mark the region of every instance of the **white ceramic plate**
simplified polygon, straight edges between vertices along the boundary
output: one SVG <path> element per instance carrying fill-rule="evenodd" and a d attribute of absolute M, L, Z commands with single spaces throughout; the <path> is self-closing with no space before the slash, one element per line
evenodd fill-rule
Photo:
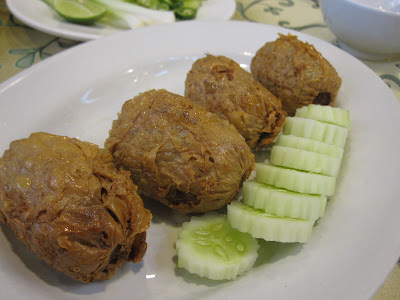
<path fill-rule="evenodd" d="M 100 23 L 92 26 L 86 26 L 67 22 L 62 18 L 45 3 L 41 0 L 6 0 L 7 5 L 11 13 L 17 17 L 21 21 L 35 29 L 53 35 L 74 40 L 85 41 L 96 39 L 121 31 L 121 29 L 105 24 Z M 197 13 L 196 20 L 227 20 L 231 18 L 236 9 L 236 0 L 206 0 Z"/>
<path fill-rule="evenodd" d="M 400 234 L 399 200 L 400 148 L 400 107 L 398 101 L 383 81 L 362 63 L 332 45 L 301 33 L 297 33 L 300 39 L 314 45 L 336 68 L 343 80 L 336 105 L 351 110 L 352 126 L 335 195 L 328 204 L 326 214 L 318 223 L 308 244 L 283 245 L 276 243 L 262 243 L 259 259 L 252 271 L 232 282 L 215 282 L 197 277 L 177 268 L 174 246 L 179 225 L 188 218 L 156 204 L 145 204 L 151 207 L 154 218 L 148 233 L 148 250 L 141 264 L 125 264 L 111 280 L 89 284 L 80 284 L 53 270 L 30 253 L 5 226 L 0 226 L 0 299 L 25 299 L 27 294 L 32 299 L 159 299 L 245 299 L 249 297 L 256 299 L 367 299 L 373 296 L 393 267 L 400 253 Z M 288 33 L 287 29 L 246 22 L 223 22 L 196 22 L 176 23 L 165 26 L 153 26 L 118 34 L 84 44 L 65 51 L 30 68 L 0 85 L 0 154 L 4 151 L 12 140 L 27 137 L 31 132 L 42 131 L 79 138 L 102 146 L 114 119 L 125 101 L 143 91 L 154 88 L 164 88 L 182 95 L 186 75 L 194 61 L 208 53 L 229 56 L 247 69 L 253 55 L 265 42 L 275 40 L 278 32 Z"/>

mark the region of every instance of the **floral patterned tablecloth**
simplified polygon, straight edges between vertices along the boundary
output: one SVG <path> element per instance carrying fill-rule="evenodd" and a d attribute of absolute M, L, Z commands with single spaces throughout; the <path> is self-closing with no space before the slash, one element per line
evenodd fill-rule
<path fill-rule="evenodd" d="M 28 68 L 46 58 L 61 52 L 80 43 L 78 42 L 42 33 L 23 24 L 10 13 L 4 0 L 0 0 L 0 83 L 6 80 L 21 71 Z M 232 19 L 271 24 L 300 31 L 337 45 L 337 39 L 324 23 L 318 0 L 237 0 L 237 9 Z M 381 77 L 400 100 L 400 60 L 391 60 L 378 62 L 362 61 Z M 397 264 L 383 286 L 373 300 L 400 299 L 400 268 Z"/>

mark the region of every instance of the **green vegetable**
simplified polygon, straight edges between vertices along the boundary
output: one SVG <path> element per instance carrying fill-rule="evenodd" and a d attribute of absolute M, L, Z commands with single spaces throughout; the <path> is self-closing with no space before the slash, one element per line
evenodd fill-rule
<path fill-rule="evenodd" d="M 163 1 L 159 0 L 128 0 L 127 2 L 133 3 L 150 9 L 165 9 L 166 6 L 168 11 L 169 9 L 169 5 Z"/>
<path fill-rule="evenodd" d="M 227 206 L 227 218 L 232 227 L 238 229 L 239 231 L 249 233 L 255 238 L 261 238 L 267 241 L 274 241 L 287 243 L 294 242 L 306 243 L 310 238 L 315 220 L 306 220 L 282 217 L 278 217 L 267 213 L 261 210 L 255 209 L 244 204 L 239 201 L 234 201 Z"/>
<path fill-rule="evenodd" d="M 341 148 L 343 148 L 347 138 L 348 133 L 348 129 L 339 126 L 318 121 L 315 120 L 297 117 L 287 117 L 284 124 L 282 133 L 285 135 L 293 135 L 323 142 L 331 145 L 335 145 Z"/>
<path fill-rule="evenodd" d="M 258 255 L 257 251 L 259 247 L 257 240 L 253 238 L 249 234 L 240 232 L 230 226 L 225 216 L 212 212 L 199 217 L 193 216 L 189 222 L 184 223 L 179 233 L 178 239 L 176 243 L 176 248 L 178 259 L 178 267 L 184 268 L 192 273 L 215 280 L 231 280 L 251 269 Z"/>
<path fill-rule="evenodd" d="M 299 170 L 311 172 L 331 176 L 336 177 L 339 171 L 341 159 L 323 154 L 321 154 L 306 150 L 293 148 L 274 145 L 271 150 L 270 163 L 273 165 Z"/>
<path fill-rule="evenodd" d="M 336 178 L 334 177 L 324 175 L 305 172 L 271 165 L 264 163 L 256 163 L 256 175 L 255 180 L 259 182 L 296 192 L 310 194 L 314 194 L 331 196 L 335 193 Z"/>
<path fill-rule="evenodd" d="M 263 210 L 267 213 L 282 217 L 298 218 L 301 219 L 315 220 L 323 216 L 326 207 L 327 197 L 322 195 L 314 195 L 298 193 L 280 189 L 254 181 L 246 181 L 243 185 L 243 191 L 242 195 L 243 199 L 243 203 L 254 208 Z"/>
<path fill-rule="evenodd" d="M 174 12 L 175 16 L 179 20 L 187 20 L 195 18 L 198 10 L 201 6 L 204 0 L 127 0 L 128 2 L 136 4 L 145 7 L 153 9 L 166 10 L 170 10 Z"/>
<path fill-rule="evenodd" d="M 319 121 L 333 124 L 347 128 L 350 128 L 350 115 L 348 110 L 337 107 L 326 106 L 311 104 L 310 105 L 302 107 L 298 109 L 295 114 L 296 117 L 299 117 L 311 119 Z"/>
<path fill-rule="evenodd" d="M 301 149 L 318 153 L 335 157 L 341 160 L 343 155 L 343 148 L 338 147 L 334 145 L 330 145 L 326 143 L 305 138 L 299 137 L 292 135 L 279 135 L 276 140 L 275 145 L 294 148 Z"/>
<path fill-rule="evenodd" d="M 176 18 L 182 20 L 187 20 L 194 19 L 197 13 L 197 10 L 193 8 L 187 7 L 182 7 L 174 10 Z"/>

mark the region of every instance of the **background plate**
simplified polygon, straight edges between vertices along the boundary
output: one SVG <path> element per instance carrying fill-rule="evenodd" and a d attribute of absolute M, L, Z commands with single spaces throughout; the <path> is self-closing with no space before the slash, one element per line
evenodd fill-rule
<path fill-rule="evenodd" d="M 66 21 L 41 0 L 6 0 L 7 5 L 11 13 L 17 17 L 21 21 L 35 29 L 53 35 L 74 40 L 84 41 L 97 39 L 123 30 L 106 24 L 99 23 L 95 25 L 89 26 L 74 24 Z M 197 13 L 196 20 L 227 20 L 231 18 L 235 11 L 236 7 L 236 0 L 206 0 Z"/>
<path fill-rule="evenodd" d="M 400 151 L 400 109 L 398 101 L 383 81 L 362 63 L 332 45 L 307 35 L 282 28 L 247 22 L 193 22 L 147 27 L 117 34 L 71 48 L 24 71 L 0 85 L 0 154 L 4 151 L 12 140 L 27 137 L 31 132 L 42 131 L 79 138 L 102 146 L 114 119 L 125 101 L 143 91 L 154 88 L 165 88 L 172 92 L 183 94 L 186 75 L 194 61 L 207 53 L 227 56 L 235 60 L 247 69 L 254 54 L 265 42 L 275 40 L 279 32 L 296 34 L 302 40 L 313 44 L 334 66 L 343 80 L 336 104 L 351 111 L 352 124 L 335 195 L 329 202 L 325 215 L 318 223 L 307 245 L 296 244 L 262 243 L 259 260 L 253 270 L 234 281 L 215 282 L 197 277 L 177 268 L 174 245 L 180 224 L 189 219 L 155 203 L 145 203 L 152 211 L 154 217 L 148 233 L 148 251 L 140 264 L 125 264 L 111 280 L 89 284 L 78 283 L 53 270 L 30 253 L 4 225 L 0 227 L 1 250 L 0 255 L 0 299 L 25 299 L 27 294 L 32 299 L 104 299 L 130 297 L 137 299 L 243 299 L 248 297 L 278 299 L 366 299 L 373 296 L 392 269 L 400 253 L 399 216 L 400 209 L 398 176 L 400 169 L 399 155 Z"/>

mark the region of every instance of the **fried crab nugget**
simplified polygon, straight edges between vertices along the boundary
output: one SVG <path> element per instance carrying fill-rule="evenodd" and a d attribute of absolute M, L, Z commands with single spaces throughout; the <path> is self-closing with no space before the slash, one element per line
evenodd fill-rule
<path fill-rule="evenodd" d="M 279 38 L 272 42 L 268 42 L 257 51 L 251 62 L 251 73 L 259 82 L 276 96 L 282 100 L 283 109 L 287 111 L 288 115 L 294 115 L 297 108 L 311 104 L 332 105 L 335 100 L 341 85 L 342 80 L 332 65 L 311 45 L 298 40 L 296 36 L 279 34 Z"/>
<path fill-rule="evenodd" d="M 182 213 L 193 213 L 204 212 L 220 208 L 230 202 L 237 194 L 244 180 L 246 180 L 254 167 L 254 156 L 243 138 L 230 123 L 205 110 L 205 108 L 182 96 L 171 93 L 165 90 L 152 90 L 140 94 L 134 98 L 125 102 L 117 120 L 113 122 L 109 137 L 106 141 L 105 146 L 113 155 L 115 163 L 131 171 L 133 182 L 138 185 L 139 194 L 158 201 Z"/>
<path fill-rule="evenodd" d="M 193 65 L 187 76 L 185 83 L 185 96 L 190 99 L 204 106 L 209 111 L 217 114 L 221 117 L 226 119 L 243 135 L 246 141 L 251 148 L 255 148 L 272 143 L 277 135 L 281 130 L 285 119 L 286 113 L 282 108 L 281 100 L 276 97 L 259 83 L 254 78 L 250 73 L 240 67 L 240 65 L 231 59 L 224 56 L 218 56 L 208 55 L 205 57 L 197 60 Z"/>
<path fill-rule="evenodd" d="M 140 262 L 147 249 L 146 238 L 146 229 L 150 226 L 151 214 L 144 208 L 142 200 L 136 192 L 137 188 L 130 178 L 129 172 L 116 169 L 109 152 L 93 144 L 66 137 L 43 133 L 32 133 L 30 137 L 12 142 L 0 160 L 0 221 L 8 225 L 30 250 L 52 267 L 79 281 L 86 282 L 109 279 L 124 261 Z"/>

